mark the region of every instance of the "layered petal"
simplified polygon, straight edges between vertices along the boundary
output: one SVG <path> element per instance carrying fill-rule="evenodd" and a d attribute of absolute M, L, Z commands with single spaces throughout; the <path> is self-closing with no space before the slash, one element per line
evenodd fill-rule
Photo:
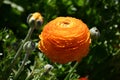
<path fill-rule="evenodd" d="M 89 29 L 88 29 L 87 25 L 80 20 L 75 18 L 69 17 L 59 17 L 51 21 L 47 24 L 45 26 L 42 32 L 39 36 L 40 39 L 39 44 L 38 46 L 41 51 L 52 61 L 54 62 L 63 63 L 63 64 L 68 62 L 75 61 L 79 61 L 88 54 L 90 42 L 91 42 Z"/>

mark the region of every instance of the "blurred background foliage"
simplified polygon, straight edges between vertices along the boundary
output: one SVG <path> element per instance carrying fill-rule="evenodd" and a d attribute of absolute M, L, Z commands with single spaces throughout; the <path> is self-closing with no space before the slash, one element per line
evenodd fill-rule
<path fill-rule="evenodd" d="M 19 47 L 20 43 L 24 38 L 29 28 L 28 24 L 26 22 L 27 15 L 34 12 L 40 12 L 44 18 L 44 23 L 42 27 L 38 30 L 35 30 L 33 34 L 32 35 L 32 40 L 36 42 L 38 42 L 39 41 L 38 36 L 42 30 L 42 29 L 46 23 L 47 23 L 51 20 L 59 16 L 70 16 L 75 17 L 82 20 L 87 24 L 89 28 L 96 27 L 100 30 L 101 35 L 99 39 L 92 42 L 90 49 L 89 55 L 82 60 L 78 67 L 77 67 L 75 72 L 73 78 L 88 76 L 90 80 L 120 80 L 120 28 L 120 1 L 118 0 L 0 0 L 0 80 L 6 80 L 9 76 L 9 78 L 13 76 L 20 65 L 24 54 L 21 54 L 21 56 L 17 62 L 17 64 L 12 68 L 13 72 L 14 73 L 8 74 L 7 73 L 7 68 L 14 56 L 16 51 Z M 45 56 L 41 54 L 39 50 L 36 48 L 34 52 L 30 55 L 28 63 L 19 78 L 19 80 L 24 80 L 32 70 L 34 70 L 32 76 L 31 75 L 30 79 L 35 80 L 39 79 L 40 74 L 38 73 L 41 73 L 40 69 L 42 69 L 44 65 L 48 63 L 53 65 L 54 66 L 54 70 L 53 70 L 51 75 L 53 75 L 52 80 L 63 80 L 64 78 L 67 74 L 69 69 L 73 66 L 74 62 L 73 63 L 64 65 L 56 64 L 51 63 Z M 33 68 L 34 65 L 34 69 Z"/>

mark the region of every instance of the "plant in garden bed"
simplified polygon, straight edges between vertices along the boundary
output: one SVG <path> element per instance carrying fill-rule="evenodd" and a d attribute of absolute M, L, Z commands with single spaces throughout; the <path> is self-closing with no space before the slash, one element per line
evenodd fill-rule
<path fill-rule="evenodd" d="M 42 60 L 40 60 L 42 64 L 38 64 L 40 65 L 37 69 L 37 65 L 39 65 L 35 62 L 39 60 L 37 60 L 34 62 L 33 69 L 32 67 L 30 72 L 28 69 L 28 73 L 26 79 L 27 80 L 32 78 L 46 79 L 50 78 L 51 80 L 56 79 L 58 78 L 56 77 L 58 73 L 57 71 L 61 70 L 61 72 L 66 72 L 64 78 L 64 80 L 74 79 L 75 77 L 76 79 L 80 76 L 74 73 L 76 68 L 81 60 L 88 54 L 89 50 L 90 42 L 91 44 L 90 32 L 86 24 L 80 20 L 72 17 L 59 17 L 55 19 L 51 21 L 47 24 L 45 26 L 43 29 L 43 30 L 39 36 L 40 40 L 38 44 L 38 47 L 52 62 L 49 63 L 53 64 L 53 66 L 51 65 L 47 66 L 49 65 L 44 65 L 49 62 Z M 43 20 L 41 14 L 37 12 L 34 13 L 29 15 L 27 19 L 28 25 L 29 23 L 30 28 L 26 37 L 21 44 L 17 52 L 8 69 L 10 69 L 10 73 L 13 69 L 14 73 L 14 75 L 12 75 L 15 80 L 21 78 L 19 78 L 21 74 L 24 69 L 25 65 L 28 60 L 28 58 L 31 53 L 35 47 L 35 44 L 31 41 L 29 41 L 31 36 L 34 29 L 39 29 L 39 27 L 43 22 Z M 13 68 L 16 62 L 16 61 L 20 55 L 23 49 L 24 49 L 25 54 L 21 64 L 18 70 L 16 72 Z M 50 70 L 54 67 L 54 65 L 57 63 L 59 63 L 53 71 Z M 67 68 L 62 67 L 64 66 L 64 65 L 70 66 L 69 70 L 66 71 Z M 77 62 L 73 65 L 75 66 L 71 66 L 70 67 L 72 61 L 76 61 Z M 46 66 L 51 68 L 44 69 L 46 68 Z M 41 66 L 44 66 L 44 68 L 41 68 Z M 60 68 L 59 67 L 59 66 L 63 66 Z M 62 71 L 61 68 L 62 68 L 64 69 Z M 46 73 L 49 76 L 47 77 Z M 43 54 L 42 56 L 41 58 L 43 58 Z M 94 34 L 93 32 L 92 34 Z M 41 54 L 40 52 L 39 54 Z M 40 55 L 38 56 L 40 57 Z"/>
<path fill-rule="evenodd" d="M 89 53 L 85 58 L 80 61 L 79 65 L 75 68 L 74 72 L 70 75 L 70 79 L 72 80 L 81 78 L 83 79 L 87 74 L 89 79 L 90 80 L 120 80 L 119 73 L 120 75 L 120 64 L 119 66 L 120 60 L 120 25 L 119 27 L 120 19 L 120 13 L 120 9 L 119 0 L 108 0 L 110 1 L 104 0 L 99 0 L 95 1 L 87 0 L 59 0 L 61 1 L 53 0 L 35 0 L 31 2 L 32 1 L 24 0 L 25 1 L 17 0 L 13 0 L 11 1 L 5 0 L 4 1 L 0 3 L 0 8 L 1 12 L 0 17 L 1 18 L 0 23 L 0 80 L 6 80 L 7 77 L 13 78 L 17 72 L 23 62 L 24 57 L 27 51 L 22 49 L 21 55 L 15 60 L 15 64 L 11 67 L 8 69 L 9 66 L 14 57 L 15 53 L 18 48 L 23 42 L 23 40 L 26 34 L 27 34 L 28 28 L 25 22 L 26 20 L 26 15 L 27 15 L 32 12 L 37 11 L 41 11 L 41 12 L 44 17 L 44 24 L 45 24 L 49 21 L 59 16 L 71 16 L 76 18 L 81 19 L 90 27 L 88 28 L 95 27 L 90 30 L 91 34 L 90 36 L 96 41 L 92 41 L 92 45 L 90 45 L 90 49 Z M 35 48 L 30 54 L 21 73 L 17 79 L 20 80 L 25 80 L 23 79 L 30 80 L 35 80 L 40 78 L 41 77 L 46 80 L 46 79 L 57 80 L 64 80 L 64 79 L 70 71 L 74 65 L 76 63 L 74 62 L 69 62 L 64 64 L 60 64 L 52 61 L 53 60 L 49 60 L 50 58 L 43 54 L 38 49 L 39 48 Z M 45 27 L 41 26 L 42 27 L 33 32 L 30 41 L 34 41 L 37 45 L 39 39 L 38 36 L 44 28 Z M 54 68 L 45 76 L 41 76 L 42 73 L 44 73 L 44 66 L 47 64 L 51 64 Z M 98 40 L 99 35 L 99 31 L 95 29 L 97 28 L 96 27 L 100 30 L 101 34 L 100 38 Z M 28 18 L 28 22 L 31 19 L 32 15 Z M 9 70 L 11 70 L 10 75 L 9 74 Z M 21 7 L 23 10 L 25 11 L 21 11 Z M 34 22 L 30 25 L 34 25 Z M 72 32 L 71 30 L 70 33 Z"/>
<path fill-rule="evenodd" d="M 31 55 L 32 49 L 31 47 L 34 45 L 30 42 L 26 42 L 30 40 L 32 33 L 34 30 L 35 29 L 37 29 L 40 25 L 41 27 L 41 25 L 43 21 L 42 17 L 40 13 L 36 12 L 37 13 L 30 14 L 27 19 L 28 25 L 29 23 L 30 28 L 28 32 L 28 33 L 25 38 L 21 43 L 21 44 L 16 53 L 12 61 L 11 62 L 11 63 L 6 70 L 6 73 L 9 74 L 5 77 L 8 78 L 8 77 L 11 73 L 13 69 L 15 73 L 15 75 L 14 79 L 17 79 L 19 76 L 21 72 L 24 68 L 26 62 L 29 55 L 30 53 Z M 24 49 L 26 52 L 25 56 L 19 69 L 17 70 L 19 71 L 15 71 L 14 69 L 14 65 L 16 64 L 16 62 L 20 56 L 21 54 L 22 51 L 23 53 L 23 47 L 24 47 Z M 25 46 L 23 46 L 24 44 Z"/>

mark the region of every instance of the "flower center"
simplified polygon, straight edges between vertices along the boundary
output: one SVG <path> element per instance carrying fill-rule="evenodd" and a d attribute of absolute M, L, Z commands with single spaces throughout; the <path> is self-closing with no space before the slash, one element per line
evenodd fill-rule
<path fill-rule="evenodd" d="M 69 27 L 70 25 L 70 20 L 64 20 L 66 21 L 62 21 L 61 26 L 64 27 Z"/>

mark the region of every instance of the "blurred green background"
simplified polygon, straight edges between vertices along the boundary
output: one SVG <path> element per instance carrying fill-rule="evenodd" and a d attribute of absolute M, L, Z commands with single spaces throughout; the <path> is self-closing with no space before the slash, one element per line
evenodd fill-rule
<path fill-rule="evenodd" d="M 36 42 L 40 41 L 39 40 L 38 36 L 42 30 L 42 29 L 46 23 L 47 23 L 51 20 L 59 16 L 71 16 L 82 20 L 88 25 L 89 29 L 93 27 L 97 27 L 99 30 L 101 34 L 100 38 L 98 40 L 92 41 L 92 43 L 90 47 L 90 51 L 88 56 L 84 58 L 76 69 L 74 76 L 76 78 L 80 77 L 89 76 L 89 80 L 120 80 L 120 1 L 118 0 L 0 0 L 0 80 L 5 80 L 9 77 L 11 77 L 9 75 L 13 76 L 16 70 L 18 69 L 21 62 L 24 55 L 25 54 L 21 54 L 21 57 L 16 64 L 13 69 L 13 73 L 9 74 L 6 73 L 7 68 L 14 56 L 16 51 L 19 47 L 20 43 L 25 37 L 29 28 L 29 27 L 26 21 L 27 17 L 30 13 L 36 12 L 40 12 L 44 18 L 44 23 L 42 27 L 38 30 L 35 30 L 33 34 L 32 35 L 32 40 Z M 62 66 L 62 68 L 58 68 L 61 66 L 60 64 L 54 64 L 50 62 L 49 61 L 43 54 L 41 60 L 40 55 L 40 51 L 36 48 L 34 52 L 30 55 L 29 59 L 30 63 L 29 64 L 25 66 L 25 69 L 20 76 L 18 80 L 24 80 L 28 74 L 31 69 L 31 65 L 32 67 L 36 61 L 37 67 L 34 68 L 36 69 L 40 69 L 41 67 L 47 63 L 53 64 L 56 70 L 53 71 L 53 72 L 55 76 L 55 80 L 63 80 L 63 78 L 67 75 L 68 71 L 74 63 L 63 65 Z M 35 74 L 30 78 L 33 80 L 40 80 L 35 77 L 39 75 L 39 74 Z"/>

